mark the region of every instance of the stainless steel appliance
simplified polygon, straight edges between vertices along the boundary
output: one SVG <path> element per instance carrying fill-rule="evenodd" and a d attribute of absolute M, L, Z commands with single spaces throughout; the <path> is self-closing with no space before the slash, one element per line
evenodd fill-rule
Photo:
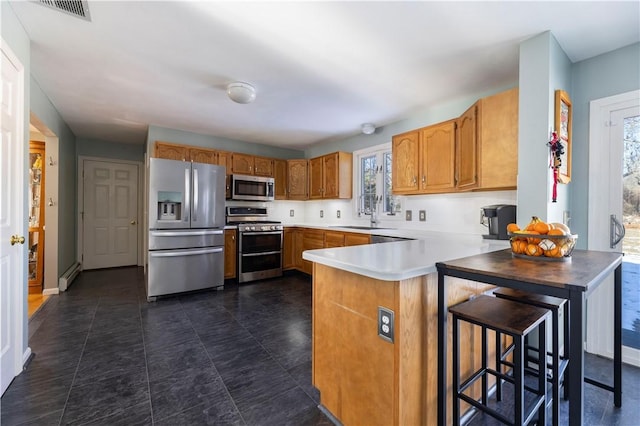
<path fill-rule="evenodd" d="M 151 158 L 149 168 L 149 207 L 148 216 L 149 224 L 148 253 L 147 296 L 149 301 L 154 300 L 157 296 L 224 285 L 224 280 L 225 167 L 163 159 Z"/>
<path fill-rule="evenodd" d="M 274 201 L 274 178 L 266 177 L 243 175 L 231 175 L 230 179 L 231 181 L 231 199 L 235 200 L 256 201 Z"/>
<path fill-rule="evenodd" d="M 227 207 L 227 224 L 238 226 L 238 282 L 241 283 L 255 280 L 282 276 L 282 253 L 283 227 L 280 222 L 267 220 L 267 209 L 250 207 Z"/>
<path fill-rule="evenodd" d="M 489 234 L 482 235 L 484 239 L 497 239 L 504 240 L 509 239 L 506 228 L 509 223 L 516 223 L 516 205 L 511 205 L 499 204 L 482 207 L 481 210 L 480 223 L 488 228 Z"/>

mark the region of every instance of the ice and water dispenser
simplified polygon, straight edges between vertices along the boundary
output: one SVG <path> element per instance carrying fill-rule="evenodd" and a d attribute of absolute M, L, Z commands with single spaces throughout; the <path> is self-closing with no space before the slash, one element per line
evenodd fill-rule
<path fill-rule="evenodd" d="M 183 210 L 182 201 L 182 194 L 178 192 L 172 192 L 158 191 L 158 201 L 157 220 L 162 221 L 178 221 L 182 220 L 182 214 Z"/>

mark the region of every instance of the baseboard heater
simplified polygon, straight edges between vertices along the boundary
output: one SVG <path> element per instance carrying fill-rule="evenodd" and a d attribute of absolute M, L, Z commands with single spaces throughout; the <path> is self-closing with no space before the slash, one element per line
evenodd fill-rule
<path fill-rule="evenodd" d="M 59 279 L 59 290 L 65 292 L 75 278 L 81 271 L 81 264 L 78 262 L 76 262 L 72 265 L 71 265 Z"/>

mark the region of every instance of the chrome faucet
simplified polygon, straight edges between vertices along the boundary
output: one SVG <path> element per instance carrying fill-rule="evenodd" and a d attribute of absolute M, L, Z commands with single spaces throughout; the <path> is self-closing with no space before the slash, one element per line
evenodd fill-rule
<path fill-rule="evenodd" d="M 372 198 L 371 208 L 370 215 L 370 225 L 373 229 L 375 226 L 376 228 L 379 223 L 380 222 L 378 218 L 377 213 L 379 198 L 378 196 L 373 195 Z"/>

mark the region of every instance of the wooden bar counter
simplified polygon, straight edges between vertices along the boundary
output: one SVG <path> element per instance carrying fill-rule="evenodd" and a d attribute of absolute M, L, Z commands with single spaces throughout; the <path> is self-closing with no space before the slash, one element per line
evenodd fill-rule
<path fill-rule="evenodd" d="M 305 251 L 302 257 L 313 262 L 313 383 L 321 392 L 321 405 L 344 425 L 433 425 L 437 423 L 438 335 L 438 278 L 435 266 L 436 261 L 504 249 L 504 242 L 487 242 L 478 237 L 445 238 L 436 235 L 421 240 L 352 247 Z M 457 285 L 448 292 L 448 304 L 455 304 L 490 289 L 491 285 L 459 279 Z M 480 343 L 480 334 L 464 328 L 465 353 L 463 371 L 469 371 L 480 364 L 480 351 L 473 348 Z M 379 306 L 393 312 L 393 342 L 379 336 Z"/>

